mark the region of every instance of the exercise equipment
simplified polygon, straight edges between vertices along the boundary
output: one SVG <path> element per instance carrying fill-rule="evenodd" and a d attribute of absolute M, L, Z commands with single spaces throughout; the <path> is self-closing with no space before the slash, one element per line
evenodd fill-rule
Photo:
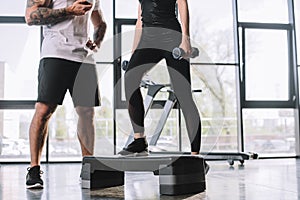
<path fill-rule="evenodd" d="M 186 52 L 181 48 L 177 47 L 173 49 L 172 54 L 173 58 L 176 59 L 180 60 L 181 59 L 186 55 Z M 199 56 L 199 49 L 195 47 L 192 47 L 192 51 L 190 56 L 188 57 L 193 58 L 194 58 L 198 56 Z"/>
<path fill-rule="evenodd" d="M 154 156 L 136 157 L 122 157 L 118 156 L 102 157 L 84 156 L 83 161 L 81 175 L 81 180 L 82 188 L 94 189 L 99 188 L 105 188 L 124 185 L 124 172 L 129 171 L 149 171 L 159 176 L 159 190 L 161 195 L 178 195 L 198 193 L 205 191 L 206 187 L 204 167 L 204 161 L 202 156 L 183 155 L 180 156 L 176 155 L 158 155 Z"/>
<path fill-rule="evenodd" d="M 163 109 L 163 111 L 153 135 L 152 136 L 149 145 L 152 146 L 156 145 L 157 142 L 165 124 L 170 113 L 175 104 L 176 104 L 177 100 L 172 90 L 168 89 L 164 91 L 168 93 L 168 98 L 165 103 Z M 148 88 L 147 93 L 144 99 L 144 103 L 145 117 L 152 106 L 154 99 L 154 98 L 160 90 L 169 85 L 157 84 L 153 84 L 153 82 L 142 80 L 141 85 L 141 87 Z M 134 132 L 132 131 L 129 136 L 126 143 L 125 144 L 126 148 L 134 139 Z"/>
<path fill-rule="evenodd" d="M 239 162 L 241 166 L 245 166 L 244 165 L 245 160 L 256 159 L 258 159 L 258 154 L 254 152 L 247 152 L 249 153 L 241 152 L 205 152 L 201 151 L 199 155 L 203 156 L 204 160 L 209 161 L 218 161 L 222 160 L 227 161 L 231 168 L 234 164 L 236 160 L 237 161 Z M 191 153 L 189 152 L 177 152 L 166 151 L 162 152 L 150 152 L 152 156 L 153 155 L 164 155 L 173 154 L 188 155 Z"/>

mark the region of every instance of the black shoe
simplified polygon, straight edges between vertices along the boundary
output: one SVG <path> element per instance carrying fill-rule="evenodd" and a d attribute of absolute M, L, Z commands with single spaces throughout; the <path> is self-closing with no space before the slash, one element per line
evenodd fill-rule
<path fill-rule="evenodd" d="M 126 147 L 121 150 L 118 154 L 125 156 L 144 156 L 148 155 L 148 146 L 147 142 L 145 138 L 138 138 L 136 139 Z"/>
<path fill-rule="evenodd" d="M 204 162 L 204 170 L 205 174 L 207 174 L 210 168 L 210 167 L 206 162 L 205 160 Z"/>
<path fill-rule="evenodd" d="M 26 185 L 27 189 L 42 189 L 43 187 L 43 181 L 40 174 L 44 173 L 40 170 L 40 166 L 35 166 L 33 167 L 29 167 L 27 168 L 28 172 L 26 178 Z"/>

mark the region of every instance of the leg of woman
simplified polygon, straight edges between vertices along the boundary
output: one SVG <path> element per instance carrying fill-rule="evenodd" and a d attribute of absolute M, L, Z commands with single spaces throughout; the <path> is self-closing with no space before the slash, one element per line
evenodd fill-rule
<path fill-rule="evenodd" d="M 138 138 L 140 133 L 142 136 L 144 132 L 144 116 L 145 114 L 143 100 L 140 89 L 141 80 L 145 73 L 150 70 L 153 66 L 161 60 L 161 56 L 153 49 L 139 49 L 134 52 L 129 62 L 128 67 L 125 74 L 125 87 L 126 99 L 128 103 L 128 108 L 129 114 L 135 135 L 136 133 Z"/>
<path fill-rule="evenodd" d="M 121 151 L 117 154 L 124 155 L 128 155 L 132 154 L 141 155 L 147 155 L 148 147 L 146 140 L 144 136 L 144 116 L 145 114 L 143 100 L 140 89 L 141 80 L 145 73 L 150 70 L 153 66 L 161 60 L 161 55 L 157 53 L 157 51 L 153 49 L 140 49 L 135 51 L 130 60 L 128 66 L 127 70 L 125 74 L 125 86 L 126 100 L 128 103 L 128 110 L 131 122 L 133 127 L 134 133 L 134 141 L 131 143 Z"/>
<path fill-rule="evenodd" d="M 175 60 L 172 56 L 170 52 L 165 53 L 172 86 L 181 108 L 186 122 L 189 138 L 191 145 L 191 150 L 192 154 L 199 154 L 201 143 L 201 125 L 200 116 L 197 108 L 192 96 L 190 74 L 190 62 L 184 59 L 179 60 Z"/>

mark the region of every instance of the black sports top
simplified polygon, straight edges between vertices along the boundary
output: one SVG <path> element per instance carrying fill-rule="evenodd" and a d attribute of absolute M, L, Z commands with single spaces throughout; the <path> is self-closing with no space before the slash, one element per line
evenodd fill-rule
<path fill-rule="evenodd" d="M 176 20 L 177 21 L 175 10 L 176 0 L 139 0 L 141 5 L 142 12 L 141 17 L 142 15 L 142 21 L 144 25 L 162 25 L 166 23 L 169 23 Z"/>

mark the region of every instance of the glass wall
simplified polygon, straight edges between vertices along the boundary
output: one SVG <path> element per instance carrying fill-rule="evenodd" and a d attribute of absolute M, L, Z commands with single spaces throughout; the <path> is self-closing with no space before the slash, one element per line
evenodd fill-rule
<path fill-rule="evenodd" d="M 3 16 L 24 16 L 27 1 L 11 0 L 9 1 L 2 1 L 0 4 L 0 15 Z"/>
<path fill-rule="evenodd" d="M 3 91 L 3 94 L 0 99 L 4 100 L 30 100 L 35 98 L 37 94 L 37 85 L 36 81 L 34 81 L 37 77 L 37 72 L 39 60 L 40 40 L 40 27 L 30 27 L 24 24 L 0 24 L 0 28 L 1 36 L 0 41 L 1 45 L 0 50 L 1 85 L 0 86 Z"/>
<path fill-rule="evenodd" d="M 289 23 L 288 12 L 288 0 L 250 0 L 252 1 L 244 0 L 238 0 L 238 10 L 239 16 L 238 20 L 241 22 L 250 22 L 271 23 Z"/>
<path fill-rule="evenodd" d="M 297 55 L 296 59 L 297 59 L 298 79 L 298 88 L 300 87 L 299 83 L 300 75 L 299 69 L 300 65 L 299 66 L 300 56 L 300 2 L 298 1 L 294 1 L 294 9 L 295 27 L 296 47 Z M 296 135 L 294 141 L 295 139 L 296 153 L 298 156 L 299 154 L 299 148 L 297 148 L 299 145 L 299 137 L 300 139 L 299 133 L 295 133 L 298 135 Z M 299 120 L 295 122 L 299 124 Z M 300 94 L 298 97 L 300 98 Z"/>
<path fill-rule="evenodd" d="M 0 161 L 29 161 L 30 158 L 29 153 L 29 136 L 28 131 L 31 120 L 33 114 L 33 110 L 0 110 L 0 131 L 1 135 L 0 140 Z M 45 160 L 45 155 L 42 160 L 46 161 Z"/>
<path fill-rule="evenodd" d="M 295 17 L 295 25 L 296 31 L 297 47 L 297 51 L 298 53 L 299 51 L 300 53 L 300 2 L 298 1 L 294 1 L 294 5 Z M 299 64 L 300 57 L 299 53 L 298 54 L 298 57 L 297 58 Z"/>
<path fill-rule="evenodd" d="M 245 152 L 259 152 L 259 155 L 263 157 L 272 155 L 281 156 L 295 155 L 295 118 L 293 109 L 246 109 L 243 111 L 244 116 Z"/>
<path fill-rule="evenodd" d="M 275 30 L 253 29 L 247 29 L 245 33 L 245 66 L 246 74 L 245 78 L 246 86 L 246 100 L 252 100 L 256 101 L 263 100 L 288 100 L 289 96 L 289 71 L 288 48 L 288 35 L 286 30 Z"/>
<path fill-rule="evenodd" d="M 234 27 L 233 10 L 232 0 L 215 0 L 205 1 L 189 0 L 190 18 L 190 32 L 193 45 L 200 48 L 200 56 L 192 60 L 192 62 L 211 63 L 235 63 L 234 36 Z"/>
<path fill-rule="evenodd" d="M 296 67 L 292 61 L 294 56 L 292 49 L 293 41 L 289 34 L 293 27 L 285 26 L 290 23 L 288 8 L 288 2 L 292 1 L 280 0 L 272 1 L 268 0 L 258 1 L 248 1 L 240 0 L 238 3 L 239 22 L 242 22 L 243 32 L 239 35 L 243 38 L 241 45 L 242 66 L 245 71 L 245 77 L 242 77 L 245 86 L 244 90 L 245 96 L 243 101 L 247 103 L 243 111 L 243 124 L 244 146 L 246 152 L 251 151 L 259 152 L 259 156 L 294 156 L 296 153 L 295 147 L 297 131 L 297 114 L 298 110 L 292 109 L 299 107 L 292 104 L 296 102 L 293 95 L 298 93 L 293 81 L 293 77 L 296 72 Z M 277 106 L 272 106 L 275 102 Z M 294 102 L 289 104 L 288 102 Z"/>
<path fill-rule="evenodd" d="M 136 19 L 138 15 L 138 1 L 136 0 L 125 0 L 127 1 L 119 0 L 115 0 L 116 10 L 116 18 L 121 18 L 125 19 L 127 18 Z"/>

